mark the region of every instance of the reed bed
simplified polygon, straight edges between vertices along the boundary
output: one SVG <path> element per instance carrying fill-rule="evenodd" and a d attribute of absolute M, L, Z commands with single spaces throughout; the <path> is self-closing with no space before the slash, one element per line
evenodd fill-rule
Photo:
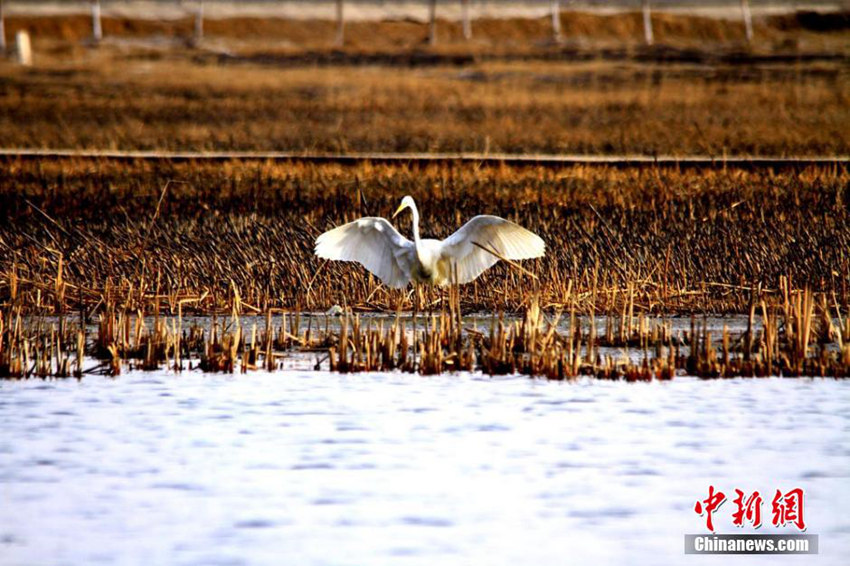
<path fill-rule="evenodd" d="M 477 213 L 504 215 L 541 235 L 549 248 L 545 258 L 525 263 L 536 279 L 501 263 L 461 290 L 463 311 L 521 312 L 535 293 L 545 312 L 577 306 L 580 310 L 612 315 L 720 314 L 749 312 L 754 296 L 778 296 L 781 276 L 845 304 L 850 301 L 850 204 L 847 199 L 848 172 L 841 168 L 813 168 L 796 172 L 709 170 L 573 168 L 368 165 L 348 166 L 289 163 L 178 163 L 154 168 L 151 164 L 62 160 L 8 162 L 0 171 L 0 277 L 0 302 L 30 314 L 84 312 L 91 318 L 111 303 L 129 311 L 208 314 L 227 314 L 237 292 L 245 312 L 256 313 L 274 309 L 322 311 L 337 305 L 360 311 L 411 310 L 412 291 L 389 290 L 358 265 L 317 260 L 312 253 L 314 238 L 324 230 L 364 215 L 389 216 L 404 193 L 414 195 L 421 209 L 424 236 L 445 237 Z M 395 225 L 409 236 L 409 220 L 401 217 Z"/>
<path fill-rule="evenodd" d="M 781 281 L 781 297 L 758 297 L 751 308 L 746 330 L 734 334 L 725 325 L 719 336 L 713 336 L 706 323 L 692 317 L 690 330 L 673 334 L 668 320 L 631 316 L 605 320 L 605 335 L 598 335 L 593 312 L 584 317 L 576 308 L 545 314 L 535 295 L 521 317 L 509 318 L 494 314 L 484 329 L 462 318 L 458 289 L 454 288 L 417 321 L 401 315 L 370 321 L 347 309 L 332 326 L 328 315 L 304 317 L 298 312 L 272 312 L 245 318 L 237 298 L 228 317 L 184 321 L 182 313 L 169 317 L 121 310 L 110 304 L 98 318 L 96 330 L 80 319 L 76 324 L 65 317 L 51 320 L 26 318 L 19 308 L 4 308 L 0 314 L 0 379 L 81 377 L 91 372 L 116 376 L 125 368 L 153 371 L 245 372 L 255 370 L 273 371 L 287 367 L 287 359 L 315 359 L 314 369 L 346 373 L 394 371 L 431 375 L 461 371 L 495 375 L 518 374 L 551 379 L 568 379 L 580 376 L 636 381 L 673 379 L 677 374 L 712 378 L 780 376 L 850 377 L 850 305 L 831 304 L 827 296 L 793 288 L 788 280 Z M 86 368 L 87 355 L 99 361 Z"/>

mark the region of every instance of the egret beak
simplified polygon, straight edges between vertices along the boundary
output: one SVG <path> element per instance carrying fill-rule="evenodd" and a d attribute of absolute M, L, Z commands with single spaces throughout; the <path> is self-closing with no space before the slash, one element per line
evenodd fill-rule
<path fill-rule="evenodd" d="M 403 202 L 394 213 L 391 218 L 395 218 L 400 212 L 406 208 L 405 204 Z"/>

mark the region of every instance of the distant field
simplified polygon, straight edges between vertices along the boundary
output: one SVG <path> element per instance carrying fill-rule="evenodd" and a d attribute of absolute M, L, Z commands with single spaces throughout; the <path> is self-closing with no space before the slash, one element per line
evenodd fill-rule
<path fill-rule="evenodd" d="M 370 151 L 461 151 L 525 153 L 650 154 L 840 155 L 850 153 L 850 32 L 844 29 L 824 31 L 825 22 L 842 22 L 843 15 L 790 14 L 758 20 L 754 45 L 746 47 L 740 22 L 662 13 L 654 19 L 658 46 L 643 47 L 639 14 L 606 15 L 566 12 L 562 16 L 565 44 L 552 44 L 546 18 L 477 21 L 473 42 L 463 42 L 457 23 L 441 25 L 438 47 L 425 46 L 426 27 L 411 21 L 353 23 L 348 27 L 346 48 L 332 49 L 333 21 L 233 18 L 207 22 L 207 38 L 199 47 L 190 44 L 191 20 L 105 19 L 106 42 L 96 49 L 86 44 L 91 24 L 85 16 L 8 18 L 7 33 L 26 27 L 34 34 L 36 64 L 31 70 L 0 62 L 0 147 L 199 150 Z"/>
<path fill-rule="evenodd" d="M 850 74 L 844 66 L 825 64 L 784 67 L 716 67 L 607 62 L 565 64 L 556 62 L 491 62 L 459 67 L 436 66 L 424 69 L 366 67 L 272 68 L 262 66 L 199 64 L 186 61 L 119 60 L 61 68 L 41 68 L 25 71 L 6 66 L 0 73 L 0 147 L 217 150 L 370 151 L 452 151 L 610 154 L 614 153 L 685 154 L 837 155 L 850 153 Z"/>

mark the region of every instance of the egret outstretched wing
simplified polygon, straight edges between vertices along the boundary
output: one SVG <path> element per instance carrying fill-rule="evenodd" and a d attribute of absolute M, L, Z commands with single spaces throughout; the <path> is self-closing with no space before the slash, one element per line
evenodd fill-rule
<path fill-rule="evenodd" d="M 331 260 L 354 261 L 361 264 L 388 286 L 397 288 L 406 286 L 410 282 L 411 274 L 411 254 L 413 250 L 413 243 L 401 235 L 386 219 L 375 217 L 364 217 L 321 234 L 316 240 L 315 249 L 316 256 Z"/>
<path fill-rule="evenodd" d="M 457 266 L 457 283 L 468 283 L 498 262 L 499 258 L 473 243 L 493 250 L 506 259 L 515 260 L 534 258 L 542 256 L 545 251 L 545 243 L 540 237 L 515 223 L 496 216 L 480 215 L 470 220 L 443 242 L 442 256 Z"/>

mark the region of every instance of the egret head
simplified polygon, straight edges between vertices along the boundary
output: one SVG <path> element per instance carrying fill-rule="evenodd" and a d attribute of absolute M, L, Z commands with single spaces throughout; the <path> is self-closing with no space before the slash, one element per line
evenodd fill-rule
<path fill-rule="evenodd" d="M 408 195 L 403 198 L 400 205 L 397 209 L 393 215 L 393 218 L 405 209 L 410 207 L 412 210 L 416 210 L 416 206 L 414 201 L 412 197 Z"/>

